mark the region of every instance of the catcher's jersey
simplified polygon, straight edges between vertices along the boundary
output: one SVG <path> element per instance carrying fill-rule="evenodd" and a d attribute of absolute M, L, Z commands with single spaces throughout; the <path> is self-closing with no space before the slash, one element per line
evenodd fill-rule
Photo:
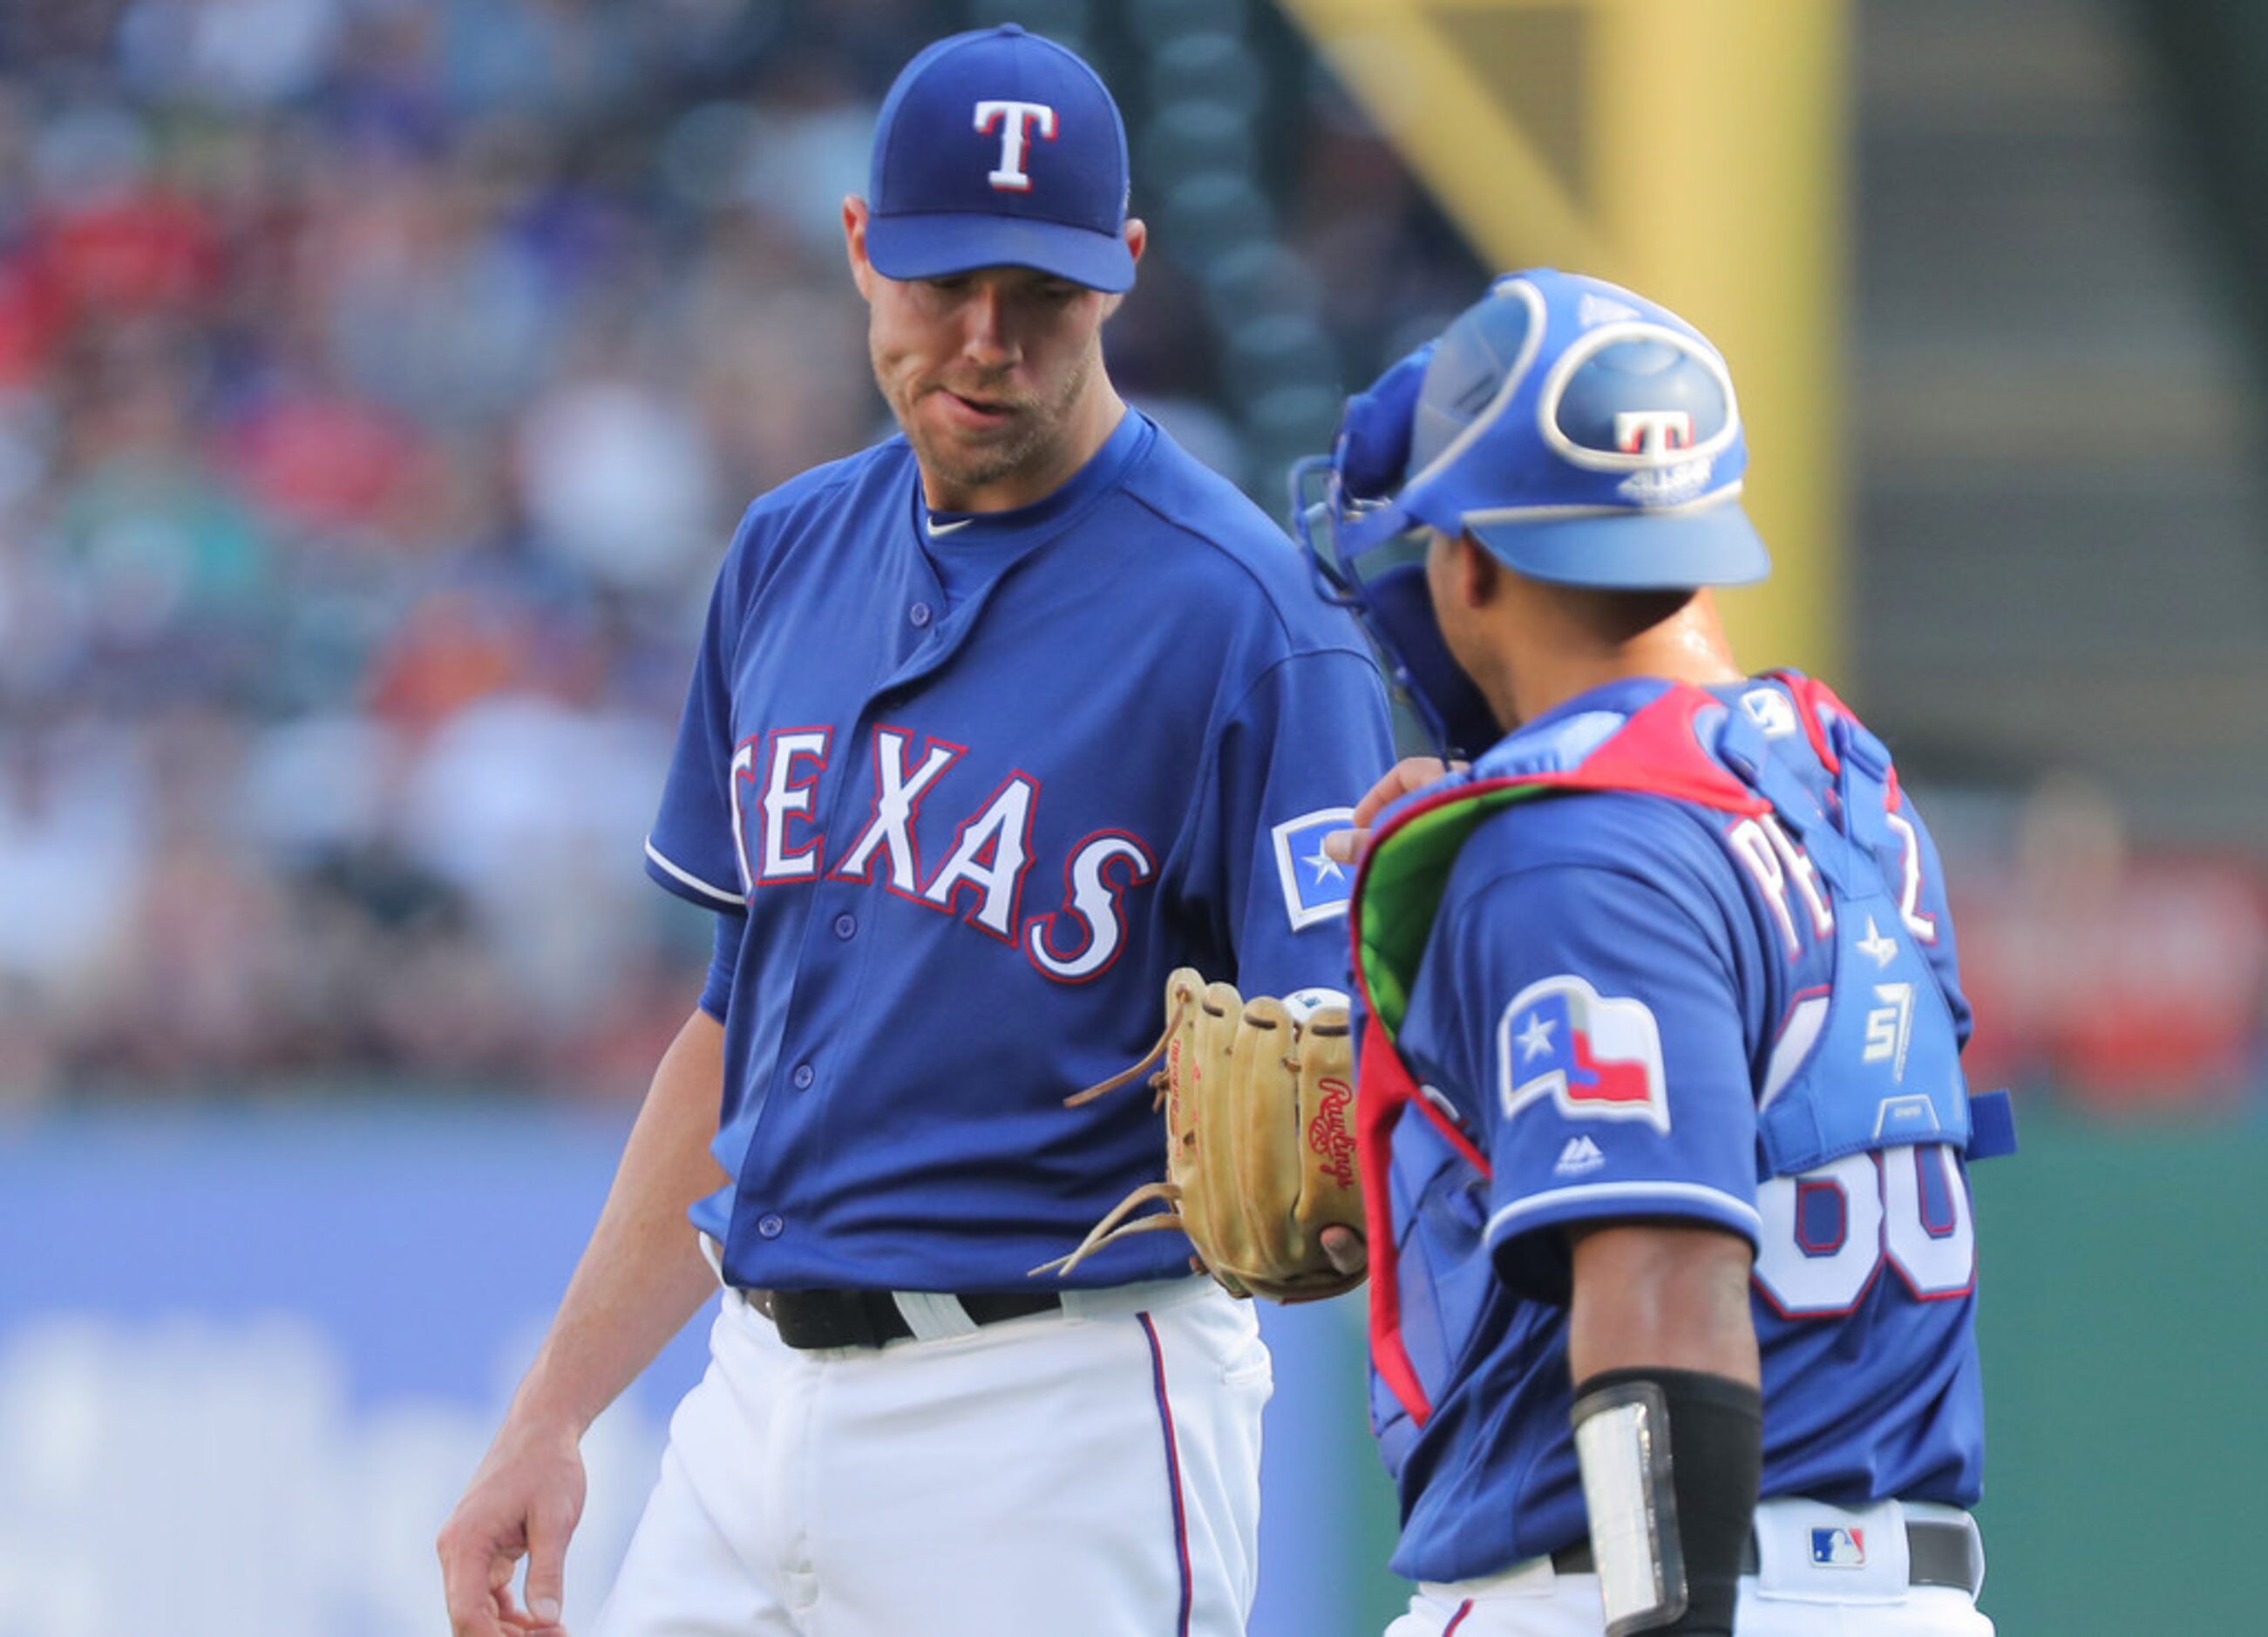
<path fill-rule="evenodd" d="M 1381 1322 L 1416 1411 L 1381 1378 L 1373 1391 L 1383 1446 L 1400 1483 L 1404 1526 L 1394 1567 L 1411 1578 L 1447 1582 L 1484 1574 L 1584 1538 L 1587 1527 L 1569 1422 L 1567 1227 L 1638 1216 L 1704 1222 L 1744 1236 L 1757 1249 L 1753 1290 L 1765 1397 L 1763 1493 L 1851 1504 L 1891 1497 L 1969 1505 L 1979 1493 L 1983 1425 L 1973 1324 L 1975 1250 L 1963 1159 L 1972 1117 L 1956 1057 L 1969 1028 L 1936 852 L 1879 746 L 1815 684 L 1790 676 L 1705 691 L 1637 680 L 1594 690 L 1515 734 L 1474 767 L 1466 787 L 1565 774 L 1610 755 L 1659 792 L 1683 786 L 1706 800 L 1614 788 L 1523 794 L 1478 820 L 1455 854 L 1395 1039 L 1416 1095 L 1390 1136 L 1396 1310 Z"/>
<path fill-rule="evenodd" d="M 1382 685 L 1350 618 L 1314 594 L 1297 552 L 1258 509 L 1134 411 L 1065 487 L 1024 510 L 966 518 L 931 516 L 902 437 L 801 476 L 748 510 L 719 573 L 646 866 L 661 886 L 740 923 L 717 1157 L 733 1183 L 694 1210 L 696 1224 L 722 1242 L 726 1278 L 742 1287 L 1031 1290 L 1028 1270 L 1064 1252 L 1130 1188 L 1163 1173 L 1162 1128 L 1140 1095 L 1065 1110 L 1063 1097 L 1138 1058 L 1159 1029 L 1166 975 L 1184 963 L 1258 993 L 1345 984 L 1344 907 L 1351 876 L 1319 849 L 1392 759 Z M 1187 1241 L 1157 1232 L 1084 1263 L 1071 1282 L 1101 1286 L 1182 1272 Z"/>

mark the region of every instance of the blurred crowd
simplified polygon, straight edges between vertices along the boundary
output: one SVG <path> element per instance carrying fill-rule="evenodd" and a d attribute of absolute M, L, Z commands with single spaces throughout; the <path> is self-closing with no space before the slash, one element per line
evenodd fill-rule
<path fill-rule="evenodd" d="M 862 186 L 873 111 L 897 66 L 926 39 L 979 19 L 965 5 L 890 0 L 46 0 L 0 7 L 0 1104 L 86 1089 L 199 1091 L 355 1080 L 632 1095 L 696 992 L 706 924 L 644 883 L 638 859 L 711 574 L 739 509 L 766 485 L 861 446 L 885 425 L 840 245 L 839 198 Z M 1332 271 L 1316 288 L 1351 384 L 1470 297 L 1479 275 L 1389 153 L 1285 38 L 1277 43 L 1270 184 L 1285 243 Z M 1108 344 L 1129 394 L 1273 507 L 1277 487 L 1223 397 L 1197 282 L 1164 235 Z"/>

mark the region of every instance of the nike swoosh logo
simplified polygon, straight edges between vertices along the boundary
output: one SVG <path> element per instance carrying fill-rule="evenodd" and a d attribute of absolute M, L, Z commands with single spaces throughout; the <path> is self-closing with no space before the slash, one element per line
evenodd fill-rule
<path fill-rule="evenodd" d="M 971 517 L 947 523 L 939 524 L 931 520 L 926 525 L 929 535 L 932 538 L 949 534 L 967 527 L 976 520 Z"/>

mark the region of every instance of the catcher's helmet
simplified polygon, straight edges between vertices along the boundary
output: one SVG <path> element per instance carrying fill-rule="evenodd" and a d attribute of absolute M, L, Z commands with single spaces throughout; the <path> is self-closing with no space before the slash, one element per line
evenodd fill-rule
<path fill-rule="evenodd" d="M 1470 752 L 1493 741 L 1497 728 L 1441 645 L 1422 580 L 1425 530 L 1471 534 L 1509 566 L 1537 580 L 1614 589 L 1684 588 L 1752 582 L 1769 572 L 1768 553 L 1738 503 L 1747 451 L 1734 388 L 1721 357 L 1697 330 L 1657 304 L 1605 281 L 1541 269 L 1502 276 L 1438 338 L 1409 354 L 1348 404 L 1332 454 L 1300 462 L 1292 473 L 1294 525 L 1327 595 L 1354 607 L 1395 664 L 1416 704 L 1448 746 Z"/>

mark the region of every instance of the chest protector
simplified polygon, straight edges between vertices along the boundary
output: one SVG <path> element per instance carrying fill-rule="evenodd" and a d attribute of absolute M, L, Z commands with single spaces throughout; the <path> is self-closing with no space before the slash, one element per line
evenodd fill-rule
<path fill-rule="evenodd" d="M 1756 1093 L 1758 1113 L 1758 1180 L 1803 1174 L 1852 1153 L 1917 1143 L 1947 1143 L 1973 1160 L 2014 1151 L 2014 1127 L 2005 1093 L 1969 1096 L 1949 1000 L 1922 948 L 1917 841 L 1887 750 L 1822 684 L 1793 674 L 1775 674 L 1830 783 L 1822 793 L 1774 754 L 1764 724 L 1690 685 L 1670 684 L 1637 710 L 1580 713 L 1538 734 L 1514 734 L 1476 764 L 1394 812 L 1371 840 L 1350 904 L 1357 980 L 1367 1013 L 1359 1043 L 1359 1127 L 1372 1266 L 1371 1322 L 1373 1369 L 1417 1427 L 1429 1417 L 1431 1393 L 1404 1341 L 1391 1189 L 1394 1131 L 1413 1106 L 1483 1177 L 1491 1166 L 1468 1134 L 1419 1089 L 1394 1043 L 1454 860 L 1477 824 L 1508 805 L 1586 791 L 1655 794 L 1727 815 L 1718 831 L 1722 845 L 1741 818 L 1777 820 L 1826 886 L 1835 925 L 1828 934 L 1803 940 L 1789 966 L 1791 1004 Z M 1880 1098 L 1854 1087 L 1847 1066 L 1886 1051 L 1896 1054 L 1896 1093 Z"/>

